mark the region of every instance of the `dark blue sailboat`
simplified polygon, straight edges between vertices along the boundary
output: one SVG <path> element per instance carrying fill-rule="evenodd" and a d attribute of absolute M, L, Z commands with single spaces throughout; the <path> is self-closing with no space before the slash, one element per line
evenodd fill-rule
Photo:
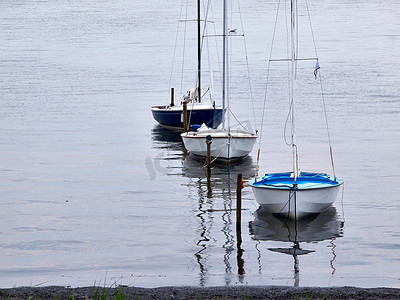
<path fill-rule="evenodd" d="M 216 129 L 222 122 L 224 112 L 221 106 L 216 106 L 215 102 L 211 104 L 202 103 L 201 88 L 201 50 L 200 9 L 200 0 L 197 0 L 197 57 L 198 62 L 197 87 L 187 92 L 187 94 L 181 97 L 179 105 L 174 105 L 174 100 L 173 89 L 171 89 L 171 105 L 155 106 L 151 107 L 153 118 L 161 125 L 171 129 L 183 129 L 183 103 L 187 103 L 187 120 L 189 125 L 199 124 L 197 125 L 205 124 L 209 127 Z"/>
<path fill-rule="evenodd" d="M 187 120 L 189 120 L 189 124 L 201 124 L 205 123 L 208 127 L 217 128 L 221 124 L 222 120 L 222 108 L 215 107 L 211 105 L 208 105 L 200 103 L 195 103 L 192 109 L 188 108 L 187 115 Z M 179 129 L 183 128 L 183 105 L 178 105 L 176 106 L 155 106 L 151 107 L 152 113 L 155 120 L 161 125 L 168 127 Z"/>

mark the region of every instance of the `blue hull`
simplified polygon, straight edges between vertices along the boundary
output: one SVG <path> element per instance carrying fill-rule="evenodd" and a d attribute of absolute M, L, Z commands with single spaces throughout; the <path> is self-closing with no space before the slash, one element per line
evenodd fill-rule
<path fill-rule="evenodd" d="M 189 125 L 199 124 L 200 125 L 204 123 L 209 127 L 216 128 L 222 123 L 223 112 L 223 108 L 211 108 L 213 109 L 188 110 L 187 116 Z M 159 109 L 152 110 L 153 118 L 161 125 L 179 128 L 183 128 L 182 115 L 183 110 L 168 110 L 167 107 L 156 107 Z"/>

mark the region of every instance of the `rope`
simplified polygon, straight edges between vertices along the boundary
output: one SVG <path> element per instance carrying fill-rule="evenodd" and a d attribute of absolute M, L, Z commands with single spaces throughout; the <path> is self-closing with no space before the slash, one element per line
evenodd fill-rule
<path fill-rule="evenodd" d="M 322 97 L 323 108 L 324 110 L 325 121 L 327 133 L 329 146 L 330 152 L 331 165 L 332 167 L 334 178 L 336 179 L 335 167 L 334 166 L 333 153 L 331 141 L 329 125 L 328 120 L 327 112 L 324 94 L 322 80 L 322 76 L 320 71 L 319 73 L 319 79 Z"/>
<path fill-rule="evenodd" d="M 238 123 L 246 132 L 251 133 L 238 119 L 235 115 L 230 109 L 231 108 L 226 109 L 231 113 L 234 118 Z"/>
<path fill-rule="evenodd" d="M 225 150 L 230 144 L 230 138 L 231 138 L 229 135 L 229 141 L 226 145 L 213 160 L 211 160 L 210 164 L 211 164 L 216 161 L 219 157 Z M 204 169 L 207 165 L 206 164 L 206 161 L 203 166 Z"/>
<path fill-rule="evenodd" d="M 317 49 L 315 40 L 313 27 L 312 25 L 310 13 L 309 9 L 308 2 L 309 1 L 305 0 L 305 2 L 307 10 L 308 17 L 311 31 L 314 47 L 315 52 L 316 56 L 317 58 L 318 56 Z"/>
<path fill-rule="evenodd" d="M 345 223 L 344 207 L 344 191 L 345 183 L 343 182 L 342 192 L 342 196 L 341 201 L 342 211 L 343 223 Z"/>
<path fill-rule="evenodd" d="M 291 114 L 292 107 L 293 103 L 294 102 L 290 101 L 289 106 L 289 108 L 287 116 L 285 121 L 284 130 L 284 138 L 285 144 L 289 146 L 293 144 L 293 140 L 289 142 L 288 142 L 286 137 L 287 125 L 289 121 Z"/>
<path fill-rule="evenodd" d="M 323 87 L 322 80 L 321 69 L 319 72 L 319 79 L 322 98 L 324 113 L 325 117 L 325 121 L 327 133 L 330 152 L 330 157 L 333 174 L 335 179 L 336 179 L 335 166 L 334 168 L 333 151 L 331 141 L 330 133 L 327 114 L 326 106 Z M 305 0 L 309 22 L 310 27 L 312 36 L 315 54 L 318 61 L 318 54 L 315 40 L 313 28 L 309 9 L 308 2 L 309 1 Z"/>
<path fill-rule="evenodd" d="M 289 209 L 288 212 L 291 210 L 290 209 L 290 201 L 295 193 L 297 191 L 290 191 L 289 194 L 289 198 L 288 200 L 284 205 L 281 210 L 277 213 L 275 214 L 279 214 L 283 212 L 282 211 L 286 208 L 285 207 L 289 205 Z M 265 221 L 263 222 L 267 223 L 276 218 L 273 215 L 272 217 Z M 289 213 L 288 213 L 287 218 L 286 222 L 284 223 L 287 223 L 289 219 Z M 264 226 L 260 225 L 254 225 L 262 228 Z"/>
<path fill-rule="evenodd" d="M 210 103 L 213 104 L 213 99 L 214 83 L 214 79 L 212 69 L 212 64 L 210 56 L 210 46 L 207 40 L 206 47 L 207 45 L 208 66 L 210 77 L 210 83 L 211 89 L 210 87 L 206 90 L 211 92 L 210 93 Z M 208 21 L 208 17 L 211 4 L 210 0 L 206 3 L 208 4 L 203 4 L 205 17 L 204 18 L 204 25 L 202 39 L 202 45 L 205 40 L 205 38 L 208 34 L 208 26 L 206 26 Z M 203 97 L 200 98 L 203 98 L 206 93 L 204 93 Z"/>

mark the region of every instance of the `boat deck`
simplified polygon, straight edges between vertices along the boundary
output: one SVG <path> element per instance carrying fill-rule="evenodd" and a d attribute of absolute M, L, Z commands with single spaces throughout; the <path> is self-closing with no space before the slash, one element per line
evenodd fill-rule
<path fill-rule="evenodd" d="M 297 186 L 296 190 L 301 190 L 314 189 L 325 188 L 330 186 L 334 186 L 341 185 L 343 181 L 327 174 L 319 173 L 313 173 L 301 172 L 299 177 L 297 177 L 296 182 Z M 250 185 L 257 187 L 262 187 L 274 189 L 294 189 L 294 179 L 291 172 L 281 173 L 267 174 L 264 176 L 255 180 L 251 181 Z"/>

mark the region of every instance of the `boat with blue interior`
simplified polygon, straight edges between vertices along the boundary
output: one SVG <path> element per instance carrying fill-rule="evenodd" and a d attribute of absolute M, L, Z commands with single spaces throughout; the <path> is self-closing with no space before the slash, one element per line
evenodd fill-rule
<path fill-rule="evenodd" d="M 286 216 L 292 219 L 300 219 L 313 214 L 321 213 L 334 203 L 337 197 L 338 192 L 344 181 L 336 177 L 333 161 L 333 153 L 331 144 L 325 104 L 323 99 L 323 105 L 325 116 L 325 121 L 329 143 L 331 164 L 334 176 L 316 172 L 302 172 L 299 167 L 299 159 L 295 110 L 296 96 L 296 82 L 298 79 L 298 63 L 307 60 L 315 60 L 314 75 L 316 80 L 320 68 L 316 48 L 315 51 L 315 57 L 309 58 L 302 58 L 298 57 L 299 33 L 297 25 L 299 14 L 297 10 L 299 6 L 296 0 L 290 0 L 290 27 L 288 34 L 291 45 L 289 58 L 285 59 L 274 59 L 270 58 L 269 62 L 276 61 L 286 61 L 289 68 L 287 74 L 289 74 L 289 111 L 287 120 L 285 126 L 290 123 L 291 137 L 289 141 L 284 140 L 292 149 L 292 170 L 288 172 L 267 174 L 261 177 L 256 174 L 256 178 L 250 182 L 255 198 L 259 205 L 268 211 L 272 213 Z M 306 5 L 309 21 L 311 20 L 309 17 L 308 6 Z M 259 156 L 257 162 L 257 168 L 258 170 Z M 321 94 L 323 95 L 321 85 Z"/>

